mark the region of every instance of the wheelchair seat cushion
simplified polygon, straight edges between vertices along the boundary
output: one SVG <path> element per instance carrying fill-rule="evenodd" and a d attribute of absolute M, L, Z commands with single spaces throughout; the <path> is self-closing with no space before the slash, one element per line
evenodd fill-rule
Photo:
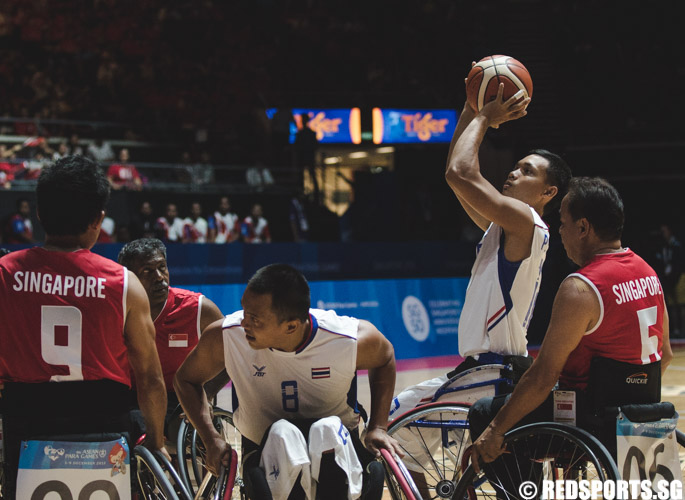
<path fill-rule="evenodd" d="M 660 401 L 661 391 L 661 372 L 660 361 L 644 365 L 639 365 L 622 362 L 607 358 L 595 357 L 591 362 L 589 383 L 587 388 L 588 402 L 592 408 L 598 409 L 609 406 L 622 406 L 628 404 L 635 404 L 656 403 Z"/>

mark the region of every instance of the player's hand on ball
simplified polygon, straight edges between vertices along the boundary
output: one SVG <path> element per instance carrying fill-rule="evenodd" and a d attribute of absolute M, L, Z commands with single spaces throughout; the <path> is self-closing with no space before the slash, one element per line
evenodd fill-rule
<path fill-rule="evenodd" d="M 488 119 L 488 125 L 493 128 L 497 128 L 503 123 L 523 117 L 527 114 L 527 107 L 531 100 L 523 90 L 519 91 L 507 100 L 503 100 L 504 84 L 500 84 L 498 90 L 496 99 L 486 104 L 482 109 L 480 113 Z"/>

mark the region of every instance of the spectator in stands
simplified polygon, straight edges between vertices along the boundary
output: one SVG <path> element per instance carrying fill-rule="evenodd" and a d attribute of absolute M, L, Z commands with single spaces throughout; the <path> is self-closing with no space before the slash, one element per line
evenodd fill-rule
<path fill-rule="evenodd" d="M 294 163 L 296 168 L 298 188 L 303 188 L 303 174 L 306 169 L 308 173 L 313 186 L 314 199 L 315 203 L 320 204 L 321 202 L 318 180 L 316 174 L 316 161 L 315 157 L 318 146 L 318 140 L 315 132 L 309 126 L 309 117 L 307 113 L 300 114 L 301 120 L 301 127 L 296 133 L 294 145 Z"/>
<path fill-rule="evenodd" d="M 309 223 L 305 209 L 305 203 L 304 196 L 301 192 L 298 196 L 291 198 L 289 206 L 289 219 L 293 241 L 298 242 L 303 242 L 308 240 L 309 234 Z"/>
<path fill-rule="evenodd" d="M 111 243 L 117 241 L 116 232 L 116 225 L 115 220 L 108 216 L 106 214 L 101 225 L 101 230 L 98 236 L 97 243 Z"/>
<path fill-rule="evenodd" d="M 70 154 L 69 151 L 69 147 L 66 141 L 63 141 L 58 145 L 58 149 L 52 153 L 52 161 L 56 161 Z"/>
<path fill-rule="evenodd" d="M 141 205 L 138 213 L 133 216 L 130 225 L 130 235 L 132 239 L 147 238 L 153 238 L 157 236 L 157 233 L 155 227 L 157 219 L 154 217 L 151 205 L 149 201 L 144 201 Z"/>
<path fill-rule="evenodd" d="M 200 186 L 212 183 L 215 179 L 214 168 L 211 163 L 211 159 L 210 154 L 206 151 L 202 151 L 200 155 L 200 161 L 185 166 L 190 176 L 190 180 L 193 187 L 197 188 Z"/>
<path fill-rule="evenodd" d="M 181 242 L 183 238 L 183 227 L 184 223 L 182 219 L 178 217 L 177 205 L 173 203 L 169 203 L 166 207 L 165 216 L 158 218 L 156 222 L 156 230 L 159 236 L 162 241 L 177 242 Z"/>
<path fill-rule="evenodd" d="M 3 225 L 3 242 L 9 244 L 15 244 L 34 243 L 33 232 L 33 227 L 31 219 L 31 208 L 29 200 L 25 198 L 21 198 L 16 201 L 16 212 L 9 216 Z"/>
<path fill-rule="evenodd" d="M 212 243 L 230 243 L 236 240 L 240 237 L 240 221 L 238 215 L 231 211 L 231 206 L 229 196 L 223 196 L 220 200 L 218 210 L 209 218 L 209 230 L 208 241 Z"/>
<path fill-rule="evenodd" d="M 663 239 L 657 254 L 658 265 L 657 269 L 662 286 L 669 315 L 672 336 L 677 337 L 681 336 L 683 332 L 683 325 L 681 315 L 681 308 L 677 302 L 676 297 L 676 288 L 685 269 L 685 256 L 681 242 L 676 237 L 670 224 L 666 223 L 661 223 L 660 230 Z"/>
<path fill-rule="evenodd" d="M 134 190 L 138 191 L 142 189 L 143 183 L 142 178 L 135 165 L 128 163 L 130 158 L 128 148 L 122 148 L 119 154 L 119 162 L 111 164 L 107 173 L 107 177 L 113 189 L 117 190 L 124 189 Z"/>
<path fill-rule="evenodd" d="M 5 159 L 10 158 L 16 156 L 16 153 L 22 149 L 22 144 L 16 144 L 11 147 L 6 147 L 8 146 L 4 144 L 0 144 L 0 159 Z"/>
<path fill-rule="evenodd" d="M 207 220 L 202 217 L 202 208 L 199 202 L 196 201 L 191 204 L 190 217 L 185 219 L 183 229 L 183 243 L 206 243 L 208 235 L 208 225 Z"/>
<path fill-rule="evenodd" d="M 246 170 L 246 183 L 255 191 L 262 192 L 266 187 L 274 185 L 274 179 L 269 169 L 264 165 L 258 162 L 255 166 L 251 167 Z"/>
<path fill-rule="evenodd" d="M 249 215 L 241 222 L 241 234 L 242 238 L 245 243 L 271 243 L 271 238 L 267 220 L 262 215 L 263 213 L 261 204 L 255 203 L 252 207 Z"/>
<path fill-rule="evenodd" d="M 80 140 L 78 134 L 72 134 L 69 139 L 68 148 L 69 146 L 69 154 L 74 155 L 78 154 L 83 156 L 84 150 L 80 144 Z"/>
<path fill-rule="evenodd" d="M 96 138 L 87 148 L 87 156 L 97 162 L 101 163 L 110 162 L 115 159 L 115 154 L 112 148 L 110 143 L 102 138 Z"/>

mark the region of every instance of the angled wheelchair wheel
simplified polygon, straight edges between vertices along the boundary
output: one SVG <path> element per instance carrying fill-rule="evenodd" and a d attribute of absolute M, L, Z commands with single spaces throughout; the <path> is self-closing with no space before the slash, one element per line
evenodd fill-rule
<path fill-rule="evenodd" d="M 405 500 L 423 500 L 421 495 L 409 472 L 401 460 L 386 449 L 381 449 L 381 456 L 386 474 L 386 481 L 393 497 Z"/>
<path fill-rule="evenodd" d="M 171 482 L 162 466 L 152 452 L 140 444 L 134 448 L 134 458 L 136 465 L 137 482 L 140 489 L 139 493 L 144 499 L 155 500 L 186 500 L 191 497 L 179 497 Z"/>
<path fill-rule="evenodd" d="M 235 450 L 231 450 L 231 456 L 228 468 L 222 466 L 218 478 L 213 477 L 208 471 L 198 489 L 198 491 L 195 498 L 199 499 L 214 500 L 231 500 L 233 497 L 238 465 L 238 456 Z"/>
<path fill-rule="evenodd" d="M 453 499 L 508 498 L 536 498 L 542 487 L 543 480 L 589 481 L 596 480 L 600 481 L 617 480 L 619 476 L 615 462 L 604 446 L 592 435 L 581 429 L 563 424 L 547 423 L 537 423 L 520 427 L 505 434 L 504 446 L 508 452 L 490 464 L 483 464 L 479 474 L 469 465 L 456 487 Z"/>
<path fill-rule="evenodd" d="M 177 439 L 178 467 L 180 476 L 190 494 L 196 494 L 207 474 L 205 464 L 206 450 L 199 435 L 188 421 L 184 420 L 180 426 Z M 241 436 L 233 424 L 233 417 L 232 412 L 218 408 L 213 408 L 213 421 L 216 429 L 231 446 L 237 455 L 236 465 L 240 463 L 241 457 Z M 239 488 L 243 483 L 238 477 L 235 482 L 235 489 Z M 214 481 L 210 477 L 209 481 Z"/>
<path fill-rule="evenodd" d="M 462 473 L 462 460 L 465 451 L 471 443 L 470 434 L 467 420 L 469 408 L 469 404 L 437 402 L 415 408 L 395 419 L 388 428 L 388 434 L 399 442 L 405 455 L 403 461 L 422 498 L 451 498 Z M 387 484 L 392 498 L 396 500 L 405 498 L 402 493 L 391 484 Z"/>

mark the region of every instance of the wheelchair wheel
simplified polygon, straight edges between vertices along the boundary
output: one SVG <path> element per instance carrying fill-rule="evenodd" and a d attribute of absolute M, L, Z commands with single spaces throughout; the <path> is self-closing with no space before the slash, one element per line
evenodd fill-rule
<path fill-rule="evenodd" d="M 218 500 L 230 500 L 233 496 L 233 491 L 237 475 L 238 459 L 236 451 L 232 449 L 230 462 L 228 467 L 221 467 L 218 478 L 214 478 L 208 471 L 199 487 L 196 496 L 197 499 Z"/>
<path fill-rule="evenodd" d="M 604 446 L 592 435 L 581 429 L 563 424 L 547 423 L 537 423 L 520 427 L 505 434 L 504 445 L 507 452 L 494 462 L 482 465 L 478 475 L 471 465 L 465 471 L 456 488 L 453 499 L 498 498 L 537 498 L 535 491 L 541 492 L 542 480 L 582 480 L 615 481 L 620 478 L 615 462 Z"/>
<path fill-rule="evenodd" d="M 179 497 L 162 466 L 152 452 L 140 444 L 134 448 L 134 457 L 136 464 L 136 475 L 142 498 L 153 500 L 186 500 L 191 497 Z"/>
<path fill-rule="evenodd" d="M 400 495 L 396 497 L 405 500 L 423 500 L 409 472 L 406 468 L 401 460 L 385 449 L 381 449 L 381 455 L 386 474 L 386 479 L 393 496 Z"/>
<path fill-rule="evenodd" d="M 403 461 L 423 498 L 451 498 L 462 472 L 462 459 L 464 452 L 471 443 L 467 419 L 469 408 L 468 404 L 437 402 L 415 408 L 394 420 L 388 428 L 388 434 L 399 441 L 405 455 Z M 406 498 L 393 482 L 389 480 L 388 487 L 393 500 Z"/>
<path fill-rule="evenodd" d="M 195 494 L 206 475 L 205 461 L 206 451 L 201 439 L 196 431 L 188 421 L 184 420 L 181 424 L 177 438 L 178 467 L 180 476 L 189 492 Z M 234 426 L 232 412 L 218 408 L 213 408 L 214 426 L 218 431 L 237 453 L 236 465 L 240 463 L 241 455 L 241 436 Z M 238 478 L 235 482 L 237 487 L 242 486 L 242 481 Z"/>

